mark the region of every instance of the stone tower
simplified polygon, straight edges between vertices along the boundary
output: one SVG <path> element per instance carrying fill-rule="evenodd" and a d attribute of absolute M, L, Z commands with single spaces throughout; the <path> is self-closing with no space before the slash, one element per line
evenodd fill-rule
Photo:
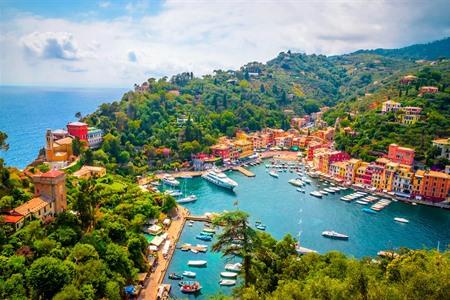
<path fill-rule="evenodd" d="M 61 171 L 57 170 L 52 170 L 37 176 L 33 176 L 33 182 L 35 186 L 35 196 L 38 197 L 39 196 L 51 203 L 53 203 L 55 213 L 59 213 L 64 211 L 67 207 L 66 191 L 65 182 L 65 173 Z"/>

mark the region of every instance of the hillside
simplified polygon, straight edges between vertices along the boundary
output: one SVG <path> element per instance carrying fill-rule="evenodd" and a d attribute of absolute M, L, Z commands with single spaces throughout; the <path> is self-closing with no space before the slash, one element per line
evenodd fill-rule
<path fill-rule="evenodd" d="M 373 50 L 360 50 L 355 52 L 354 54 L 374 54 L 381 55 L 387 57 L 407 59 L 416 60 L 424 59 L 425 60 L 435 60 L 441 58 L 450 58 L 450 37 L 429 43 L 423 44 L 418 44 L 402 48 L 396 49 L 381 49 L 381 48 Z"/>

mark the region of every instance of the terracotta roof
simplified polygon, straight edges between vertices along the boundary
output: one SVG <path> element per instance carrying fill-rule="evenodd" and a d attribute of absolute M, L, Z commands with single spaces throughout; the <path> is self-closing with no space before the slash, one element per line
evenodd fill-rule
<path fill-rule="evenodd" d="M 67 138 L 63 138 L 55 141 L 54 143 L 61 145 L 70 144 L 72 144 L 73 139 L 69 137 L 65 137 Z"/>
<path fill-rule="evenodd" d="M 22 215 L 23 216 L 25 216 L 31 213 L 38 211 L 48 205 L 49 203 L 44 200 L 44 199 L 40 197 L 36 197 L 15 208 L 14 211 Z"/>
<path fill-rule="evenodd" d="M 40 177 L 51 178 L 55 178 L 65 174 L 64 172 L 57 170 L 51 170 L 49 171 L 44 173 L 39 176 Z"/>
<path fill-rule="evenodd" d="M 3 221 L 6 223 L 16 223 L 21 221 L 24 217 L 23 215 L 2 215 Z"/>
<path fill-rule="evenodd" d="M 450 143 L 450 138 L 444 138 L 440 139 L 437 139 L 433 140 L 433 143 L 445 145 L 449 145 Z"/>
<path fill-rule="evenodd" d="M 425 173 L 425 176 L 435 177 L 439 178 L 450 179 L 450 175 L 448 175 L 442 172 L 433 171 L 429 171 Z"/>

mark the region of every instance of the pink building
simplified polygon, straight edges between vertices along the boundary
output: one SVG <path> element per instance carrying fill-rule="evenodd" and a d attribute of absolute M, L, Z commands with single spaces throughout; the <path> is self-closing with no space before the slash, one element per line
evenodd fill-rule
<path fill-rule="evenodd" d="M 400 147 L 396 144 L 389 145 L 388 159 L 399 164 L 412 165 L 414 161 L 415 152 L 414 149 L 404 147 Z"/>

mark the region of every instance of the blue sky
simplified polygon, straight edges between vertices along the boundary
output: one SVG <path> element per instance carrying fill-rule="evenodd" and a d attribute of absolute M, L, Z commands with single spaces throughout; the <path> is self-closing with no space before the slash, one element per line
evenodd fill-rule
<path fill-rule="evenodd" d="M 329 55 L 347 53 L 360 49 L 379 48 L 392 48 L 439 39 L 450 36 L 450 7 L 447 0 L 374 1 L 354 0 L 285 1 L 198 0 L 194 1 L 156 0 L 82 0 L 52 1 L 39 0 L 20 1 L 2 0 L 0 4 L 0 71 L 0 84 L 72 86 L 102 86 L 129 87 L 150 77 L 170 76 L 178 72 L 191 71 L 198 75 L 210 73 L 216 69 L 236 69 L 250 60 L 264 62 L 289 49 L 294 51 Z"/>

